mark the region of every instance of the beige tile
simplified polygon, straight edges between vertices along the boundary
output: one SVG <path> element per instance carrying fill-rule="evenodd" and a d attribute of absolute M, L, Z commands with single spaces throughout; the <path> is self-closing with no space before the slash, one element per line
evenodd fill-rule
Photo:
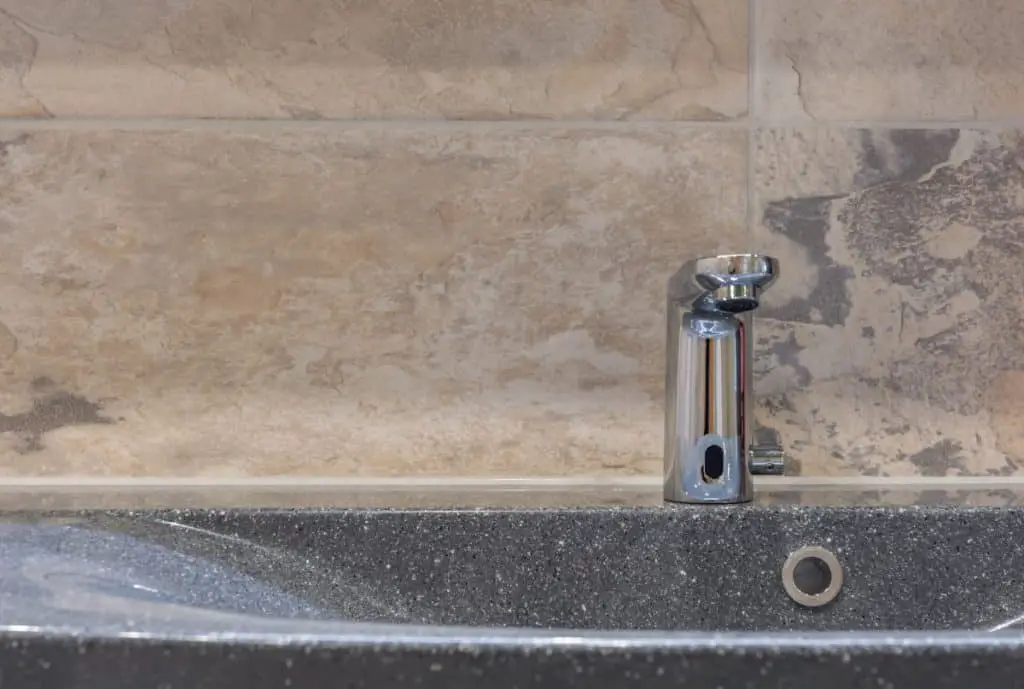
<path fill-rule="evenodd" d="M 220 0 L 212 3 L 177 0 L 80 0 L 0 0 L 0 38 L 5 44 L 0 81 L 0 114 L 51 113 L 57 116 L 181 116 L 226 117 L 511 119 L 524 118 L 579 118 L 720 119 L 741 116 L 747 111 L 747 3 L 743 0 L 463 0 L 452 2 L 332 0 Z"/>
<path fill-rule="evenodd" d="M 911 0 L 757 0 L 759 17 L 757 25 L 758 54 L 757 116 L 773 120 L 965 120 L 1019 117 L 1024 110 L 1024 42 L 1024 3 L 981 0 L 943 0 L 937 3 Z"/>
<path fill-rule="evenodd" d="M 249 127 L 247 132 L 206 127 L 190 131 L 41 131 L 7 134 L 0 150 L 0 278 L 5 297 L 0 313 L 0 470 L 9 474 L 193 475 L 358 474 L 578 475 L 661 471 L 664 282 L 679 263 L 695 251 L 726 249 L 744 242 L 746 143 L 743 131 L 649 126 L 629 130 L 550 131 L 509 127 Z"/>
<path fill-rule="evenodd" d="M 1000 475 L 1024 472 L 1024 339 L 1020 326 L 1024 313 L 1019 287 L 1024 281 L 1024 174 L 1020 171 L 1024 137 L 1019 131 L 992 133 L 967 130 L 879 130 L 809 128 L 764 129 L 757 134 L 755 185 L 759 243 L 781 257 L 783 278 L 767 296 L 761 332 L 760 421 L 778 429 L 805 474 Z"/>

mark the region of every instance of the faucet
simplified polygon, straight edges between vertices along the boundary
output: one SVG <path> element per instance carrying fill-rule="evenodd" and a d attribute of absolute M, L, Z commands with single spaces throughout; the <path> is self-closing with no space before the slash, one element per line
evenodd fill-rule
<path fill-rule="evenodd" d="M 757 442 L 753 432 L 753 313 L 759 305 L 761 296 L 779 275 L 779 262 L 773 257 L 748 253 L 701 257 L 686 263 L 669 279 L 668 288 L 664 498 L 671 502 L 700 503 L 741 503 L 753 500 L 753 473 L 782 473 L 784 459 L 777 438 Z"/>

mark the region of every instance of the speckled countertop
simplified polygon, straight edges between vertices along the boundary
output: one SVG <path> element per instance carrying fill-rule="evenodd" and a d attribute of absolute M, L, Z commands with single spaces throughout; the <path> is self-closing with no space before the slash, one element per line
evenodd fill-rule
<path fill-rule="evenodd" d="M 0 490 L 0 511 L 7 513 L 3 560 L 10 571 L 33 584 L 0 606 L 0 663 L 5 687 L 319 687 L 333 682 L 357 689 L 383 687 L 588 687 L 833 687 L 1014 687 L 1024 675 L 1024 636 L 1018 628 L 990 634 L 983 629 L 1024 600 L 1024 555 L 1017 546 L 1024 534 L 1024 483 L 1013 481 L 823 481 L 784 478 L 761 480 L 755 504 L 737 507 L 663 506 L 657 481 L 453 481 L 196 485 L 23 485 Z M 779 562 L 792 547 L 821 542 L 840 553 L 850 577 L 839 600 L 825 613 L 797 608 L 778 591 Z M 111 605 L 111 572 L 130 570 L 166 598 Z M 56 548 L 22 562 L 16 543 L 41 544 L 28 530 L 45 525 Z M 353 591 L 391 602 L 384 609 L 352 606 Z M 187 572 L 187 587 L 156 583 L 167 572 Z M 61 579 L 42 575 L 59 560 L 67 564 Z M 92 579 L 81 582 L 83 564 L 92 557 Z M 233 577 L 215 590 L 202 583 Z M 42 583 L 43 599 L 28 597 Z"/>

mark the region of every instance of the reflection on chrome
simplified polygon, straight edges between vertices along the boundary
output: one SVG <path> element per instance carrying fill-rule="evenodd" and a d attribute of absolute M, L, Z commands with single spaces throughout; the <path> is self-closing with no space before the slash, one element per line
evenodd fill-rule
<path fill-rule="evenodd" d="M 752 468 L 760 473 L 781 473 L 782 457 L 780 447 L 762 447 L 753 441 L 753 311 L 759 306 L 762 293 L 777 279 L 779 265 L 776 259 L 758 254 L 728 254 L 699 258 L 684 265 L 671 277 L 668 288 L 664 498 L 668 501 L 695 503 L 733 503 L 750 501 L 753 497 Z"/>

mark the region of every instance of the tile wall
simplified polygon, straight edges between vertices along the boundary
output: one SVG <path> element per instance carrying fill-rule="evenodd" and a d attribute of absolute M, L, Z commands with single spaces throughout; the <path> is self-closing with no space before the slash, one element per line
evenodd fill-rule
<path fill-rule="evenodd" d="M 780 431 L 799 473 L 825 475 L 1011 475 L 1024 469 L 1024 3 L 984 0 L 450 0 L 0 0 L 0 390 L 0 473 L 10 476 L 574 476 L 658 474 L 661 465 L 664 282 L 677 265 L 697 253 L 751 248 L 777 253 L 784 270 L 759 319 L 759 422 Z"/>

